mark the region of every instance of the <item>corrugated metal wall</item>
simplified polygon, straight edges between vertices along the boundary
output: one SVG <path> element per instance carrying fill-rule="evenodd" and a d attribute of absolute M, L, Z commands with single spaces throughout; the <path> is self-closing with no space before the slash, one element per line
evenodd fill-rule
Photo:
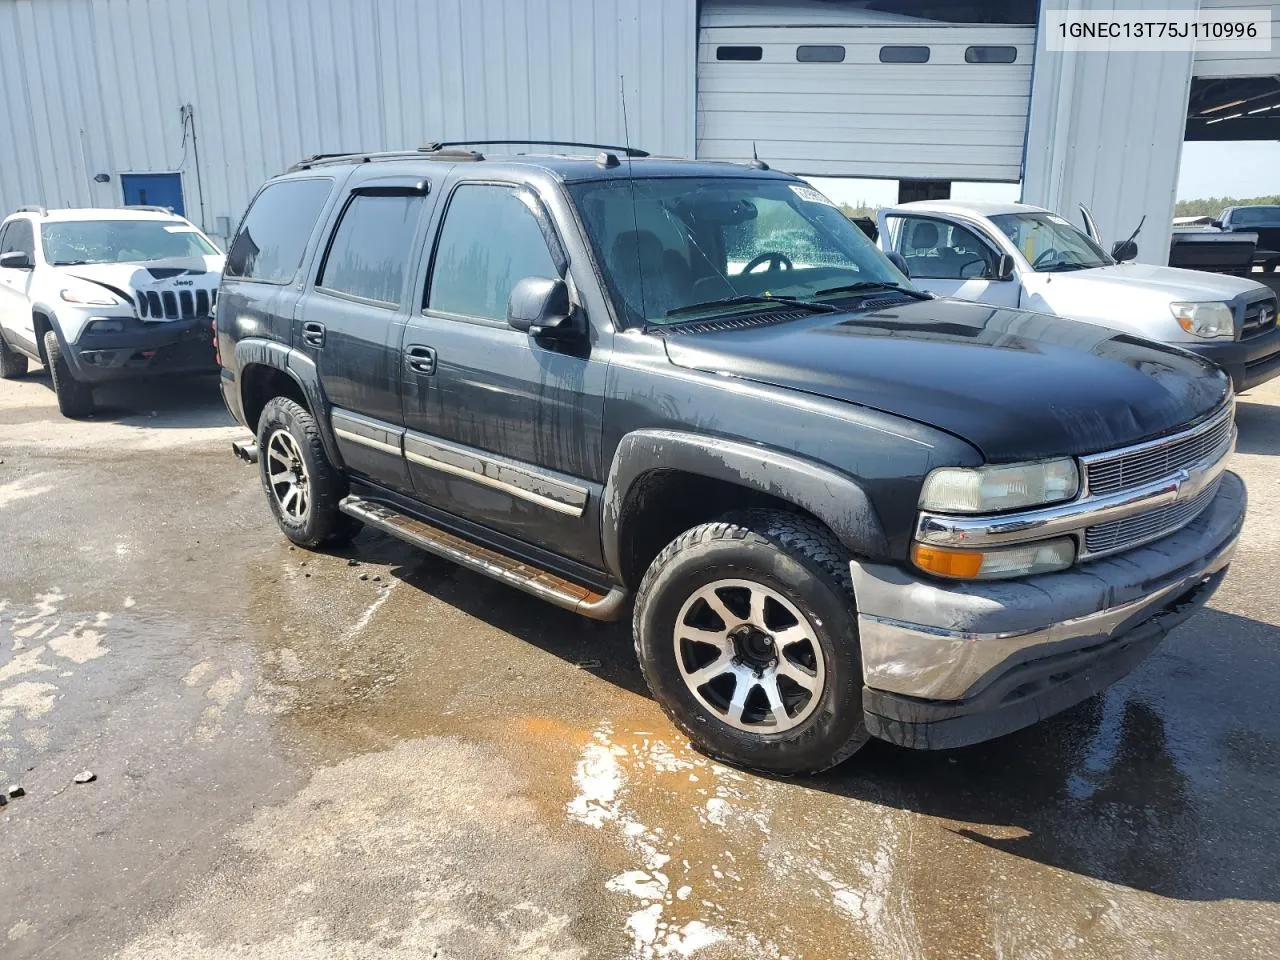
<path fill-rule="evenodd" d="M 236 222 L 258 184 L 303 156 L 323 152 L 411 148 L 434 139 L 550 138 L 623 142 L 620 79 L 624 77 L 631 142 L 657 153 L 691 157 L 694 147 L 696 0 L 166 0 L 0 0 L 6 94 L 0 108 L 0 211 L 25 203 L 116 206 L 121 203 L 119 173 L 182 171 L 188 216 L 215 232 L 219 216 Z M 178 109 L 189 102 L 194 108 L 205 213 L 202 219 L 193 145 L 184 142 Z M 110 184 L 93 183 L 96 173 L 111 174 Z"/>
<path fill-rule="evenodd" d="M 1268 51 L 1238 51 L 1230 52 L 1196 51 L 1193 71 L 1195 76 L 1211 78 L 1268 76 L 1280 74 L 1280 5 L 1272 0 L 1201 0 L 1200 7 L 1206 10 L 1269 10 L 1272 23 L 1272 49 Z"/>
<path fill-rule="evenodd" d="M 1087 203 L 1098 218 L 1106 246 L 1129 235 L 1145 214 L 1147 218 L 1138 242 L 1140 262 L 1167 264 L 1171 227 L 1194 56 L 1189 52 L 1156 52 L 1112 56 L 1102 51 L 1071 54 L 1046 50 L 1043 33 L 1038 38 L 1024 176 L 1023 200 L 1057 211 L 1079 225 L 1078 203 Z M 1196 0 L 1065 0 L 1064 10 L 1148 9 L 1197 9 Z"/>

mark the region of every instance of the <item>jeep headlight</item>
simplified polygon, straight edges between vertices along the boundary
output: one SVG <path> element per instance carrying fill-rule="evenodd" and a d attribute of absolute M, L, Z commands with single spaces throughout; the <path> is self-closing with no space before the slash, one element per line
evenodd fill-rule
<path fill-rule="evenodd" d="M 123 301 L 104 289 L 89 285 L 79 285 L 62 289 L 60 293 L 61 300 L 72 304 L 88 306 L 112 306 L 121 304 Z"/>
<path fill-rule="evenodd" d="M 1170 304 L 1170 308 L 1180 327 L 1185 331 L 1198 337 L 1207 339 L 1220 338 L 1229 338 L 1234 336 L 1234 320 L 1231 308 L 1224 302 L 1175 302 Z"/>
<path fill-rule="evenodd" d="M 941 468 L 933 470 L 926 478 L 918 505 L 925 510 L 947 513 L 971 514 L 992 513 L 1065 501 L 1075 497 L 1079 489 L 1079 472 L 1074 459 L 1066 458 L 1053 460 L 1005 465 L 992 465 L 974 468 Z"/>

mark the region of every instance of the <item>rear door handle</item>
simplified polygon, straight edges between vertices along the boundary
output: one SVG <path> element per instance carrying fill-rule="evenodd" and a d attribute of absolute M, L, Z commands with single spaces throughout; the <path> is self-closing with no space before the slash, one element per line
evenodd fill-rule
<path fill-rule="evenodd" d="M 410 345 L 406 350 L 406 359 L 409 367 L 416 372 L 426 375 L 434 375 L 436 368 L 436 351 L 432 348 L 421 345 Z"/>
<path fill-rule="evenodd" d="M 305 322 L 302 328 L 304 341 L 312 346 L 323 347 L 325 340 L 325 328 L 323 324 L 316 322 Z"/>

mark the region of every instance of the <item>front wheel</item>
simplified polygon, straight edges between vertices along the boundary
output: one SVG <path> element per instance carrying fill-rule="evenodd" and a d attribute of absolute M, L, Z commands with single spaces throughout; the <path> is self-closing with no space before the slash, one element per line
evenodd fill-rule
<path fill-rule="evenodd" d="M 652 692 L 676 725 L 701 749 L 716 759 L 773 774 L 790 775 L 819 772 L 842 762 L 868 740 L 861 705 L 862 673 L 847 554 L 829 530 L 810 518 L 772 510 L 750 510 L 688 530 L 664 549 L 651 565 L 638 591 L 633 624 L 640 664 Z"/>
<path fill-rule="evenodd" d="M 346 493 L 346 483 L 341 473 L 329 460 L 325 452 L 317 424 L 309 411 L 295 401 L 277 396 L 265 405 L 258 424 L 259 467 L 261 479 L 272 511 L 281 529 L 291 541 L 303 547 L 340 546 L 349 542 L 360 529 L 361 523 L 339 511 L 338 504 Z"/>
<path fill-rule="evenodd" d="M 0 337 L 0 378 L 7 379 L 17 379 L 25 375 L 28 369 L 28 361 L 27 357 L 15 351 L 4 342 L 2 334 Z"/>
<path fill-rule="evenodd" d="M 92 385 L 75 379 L 71 371 L 55 332 L 49 329 L 44 335 L 43 340 L 47 362 L 60 412 L 67 418 L 82 418 L 92 413 L 95 408 Z"/>

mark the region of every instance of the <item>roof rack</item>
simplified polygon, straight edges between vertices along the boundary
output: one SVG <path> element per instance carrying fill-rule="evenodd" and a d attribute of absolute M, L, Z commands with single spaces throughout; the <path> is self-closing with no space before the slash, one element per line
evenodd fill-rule
<path fill-rule="evenodd" d="M 42 206 L 36 205 L 26 205 L 18 208 L 17 212 L 26 212 L 37 213 L 42 217 L 47 217 L 47 209 Z"/>
<path fill-rule="evenodd" d="M 404 159 L 431 159 L 467 161 L 484 160 L 483 156 L 473 151 L 441 151 L 429 153 L 421 149 L 393 151 L 318 154 L 308 157 L 289 166 L 286 172 L 295 172 L 310 169 L 317 166 L 350 163 L 365 163 L 377 160 Z"/>
<path fill-rule="evenodd" d="M 174 212 L 172 207 L 147 204 L 125 204 L 123 208 L 125 209 L 173 214 Z"/>
<path fill-rule="evenodd" d="M 586 142 L 551 140 L 517 140 L 499 139 L 497 140 L 465 140 L 434 142 L 419 148 L 422 152 L 436 152 L 448 147 L 463 146 L 493 146 L 497 145 L 528 146 L 563 146 L 617 152 L 631 158 L 643 158 L 651 156 L 648 152 L 632 147 Z"/>

